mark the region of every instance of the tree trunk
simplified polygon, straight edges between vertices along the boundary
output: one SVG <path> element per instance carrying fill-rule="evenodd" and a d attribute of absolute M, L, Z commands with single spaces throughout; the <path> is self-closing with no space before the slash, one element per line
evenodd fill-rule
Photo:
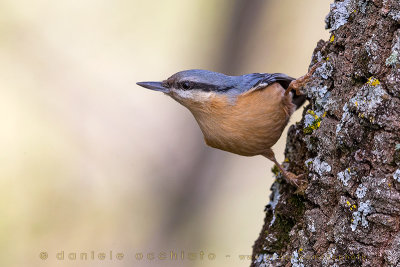
<path fill-rule="evenodd" d="M 298 190 L 281 180 L 280 173 L 272 187 L 271 202 L 267 205 L 264 226 L 254 246 L 252 266 L 400 266 L 400 67 L 400 0 L 345 0 L 333 2 L 325 23 L 331 32 L 331 40 L 319 42 L 313 54 L 310 66 L 318 62 L 321 64 L 304 90 L 310 102 L 304 111 L 302 121 L 290 127 L 287 141 L 285 167 L 295 174 L 306 173 L 307 184 Z"/>

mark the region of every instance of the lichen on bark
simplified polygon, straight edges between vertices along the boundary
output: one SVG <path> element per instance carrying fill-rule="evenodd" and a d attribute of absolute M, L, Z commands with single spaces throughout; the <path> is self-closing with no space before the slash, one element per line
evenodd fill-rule
<path fill-rule="evenodd" d="M 254 246 L 252 266 L 400 266 L 400 2 L 396 0 L 346 0 L 334 2 L 325 22 L 332 35 L 328 40 L 319 42 L 313 54 L 310 66 L 321 62 L 312 79 L 303 90 L 310 102 L 303 111 L 303 120 L 289 128 L 285 157 L 289 160 L 284 164 L 292 173 L 306 173 L 307 184 L 301 191 L 288 185 L 278 175 L 271 198 L 273 205 L 267 205 L 264 226 Z"/>

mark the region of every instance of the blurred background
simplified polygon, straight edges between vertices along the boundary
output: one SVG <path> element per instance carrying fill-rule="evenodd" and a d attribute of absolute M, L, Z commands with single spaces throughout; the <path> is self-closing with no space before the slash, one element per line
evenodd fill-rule
<path fill-rule="evenodd" d="M 0 5 L 0 219 L 0 266 L 249 266 L 250 259 L 240 259 L 239 255 L 251 255 L 252 246 L 262 227 L 264 216 L 263 210 L 269 199 L 269 188 L 273 181 L 270 161 L 261 157 L 246 158 L 206 147 L 197 124 L 188 111 L 166 96 L 137 86 L 137 81 L 162 80 L 180 70 L 200 68 L 236 75 L 254 72 L 283 72 L 295 77 L 305 74 L 317 41 L 328 38 L 328 32 L 324 30 L 324 18 L 328 12 L 330 0 L 217 0 L 180 0 L 160 1 L 130 0 L 58 0 L 1 0 Z M 283 160 L 286 131 L 274 149 L 279 161 Z M 300 120 L 300 109 L 290 122 Z M 177 260 L 170 260 L 170 252 L 177 253 Z M 80 258 L 81 253 L 88 253 L 87 261 Z M 123 259 L 116 259 L 117 253 L 124 253 Z M 180 260 L 183 251 L 186 260 Z"/>

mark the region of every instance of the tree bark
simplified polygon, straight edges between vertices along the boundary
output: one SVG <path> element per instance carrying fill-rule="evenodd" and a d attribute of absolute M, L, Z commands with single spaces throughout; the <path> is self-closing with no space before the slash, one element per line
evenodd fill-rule
<path fill-rule="evenodd" d="M 306 173 L 307 184 L 298 190 L 283 181 L 279 173 L 272 187 L 271 201 L 266 207 L 266 215 L 263 228 L 254 246 L 252 266 L 400 266 L 400 67 L 400 0 L 346 0 L 333 2 L 325 23 L 331 32 L 331 40 L 319 42 L 313 54 L 310 66 L 322 62 L 311 80 L 304 89 L 310 103 L 304 109 L 302 121 L 290 127 L 285 151 L 286 159 L 284 165 L 290 171 L 296 174 Z"/>

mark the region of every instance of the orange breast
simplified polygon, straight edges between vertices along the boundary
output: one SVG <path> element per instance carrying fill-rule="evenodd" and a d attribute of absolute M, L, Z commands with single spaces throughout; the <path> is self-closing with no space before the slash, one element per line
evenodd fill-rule
<path fill-rule="evenodd" d="M 245 156 L 250 156 L 262 154 L 273 145 L 277 142 L 282 132 L 295 108 L 291 101 L 291 96 L 284 97 L 284 90 L 279 83 L 275 83 L 265 88 L 245 93 L 237 97 L 236 101 L 232 102 L 225 96 L 217 95 L 212 97 L 201 105 L 189 108 L 192 112 L 198 123 L 204 135 L 206 142 L 209 146 Z"/>

